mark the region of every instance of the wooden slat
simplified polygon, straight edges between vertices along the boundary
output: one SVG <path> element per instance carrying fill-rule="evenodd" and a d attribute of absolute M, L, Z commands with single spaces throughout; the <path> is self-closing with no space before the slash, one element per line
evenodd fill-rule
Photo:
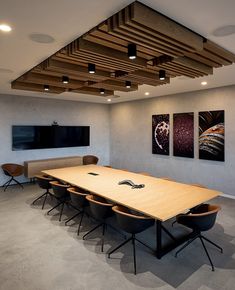
<path fill-rule="evenodd" d="M 70 79 L 68 84 L 66 84 L 62 83 L 62 79 L 61 77 L 53 76 L 48 76 L 43 74 L 39 74 L 30 72 L 31 73 L 27 73 L 21 77 L 21 80 L 28 83 L 40 84 L 44 85 L 45 84 L 49 85 L 63 88 L 68 89 L 68 88 L 75 89 L 79 88 L 83 86 L 84 86 L 84 81 L 82 81 L 74 80 Z"/>
<path fill-rule="evenodd" d="M 102 88 L 115 91 L 122 91 L 126 92 L 130 91 L 134 91 L 138 89 L 138 85 L 134 84 L 131 84 L 131 88 L 129 88 L 129 89 L 125 87 L 125 82 L 121 81 L 113 80 L 107 80 L 107 81 L 91 84 L 90 87 L 98 88 Z"/>
<path fill-rule="evenodd" d="M 194 70 L 207 74 L 212 74 L 213 72 L 213 68 L 204 64 L 191 59 L 187 57 L 180 57 L 178 58 L 174 58 L 174 63 L 176 63 L 193 69 Z"/>
<path fill-rule="evenodd" d="M 76 74 L 80 74 L 83 76 L 87 76 L 88 79 L 94 76 L 93 75 L 88 73 L 87 68 L 80 66 L 63 62 L 51 59 L 48 60 L 48 61 L 44 63 L 44 69 L 54 69 L 64 73 L 69 72 L 67 73 Z M 97 70 L 95 75 L 94 78 L 98 79 L 103 80 L 109 79 L 110 75 L 109 73 L 103 71 Z"/>
<path fill-rule="evenodd" d="M 235 62 L 235 55 L 227 50 L 216 44 L 209 40 L 206 40 L 204 43 L 204 49 L 205 49 L 223 58 L 229 62 L 231 63 Z"/>
<path fill-rule="evenodd" d="M 134 2 L 131 6 L 131 19 L 137 23 L 146 27 L 154 31 L 156 31 L 160 34 L 165 35 L 169 38 L 177 40 L 177 42 L 184 43 L 185 47 L 189 47 L 196 51 L 201 51 L 203 48 L 203 38 L 185 27 L 177 23 L 163 15 L 144 5 L 139 2 Z"/>
<path fill-rule="evenodd" d="M 44 86 L 40 84 L 34 84 L 17 81 L 13 81 L 11 84 L 11 88 L 14 89 L 18 89 L 22 90 L 31 91 L 43 92 L 47 94 L 50 93 L 57 94 L 61 94 L 59 93 L 65 92 L 65 89 L 53 86 L 50 86 L 50 90 L 48 91 L 44 91 Z"/>
<path fill-rule="evenodd" d="M 74 90 L 71 90 L 71 92 L 83 94 L 94 95 L 102 97 L 106 97 L 112 95 L 114 95 L 114 91 L 110 90 L 105 90 L 105 93 L 104 94 L 100 94 L 100 90 L 96 88 L 88 87 L 82 87 L 82 88 Z"/>

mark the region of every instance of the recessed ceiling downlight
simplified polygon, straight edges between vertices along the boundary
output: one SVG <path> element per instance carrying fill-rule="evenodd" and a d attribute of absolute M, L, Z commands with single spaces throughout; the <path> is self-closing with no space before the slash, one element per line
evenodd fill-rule
<path fill-rule="evenodd" d="M 5 24 L 0 24 L 0 31 L 6 32 L 10 32 L 12 29 L 9 25 Z"/>
<path fill-rule="evenodd" d="M 33 33 L 29 35 L 30 40 L 35 41 L 33 42 L 47 44 L 55 42 L 55 40 L 52 36 L 45 34 L 35 33 Z"/>
<path fill-rule="evenodd" d="M 212 33 L 213 36 L 220 37 L 228 36 L 234 34 L 235 34 L 235 25 L 225 25 L 227 26 L 222 26 L 214 30 Z"/>
<path fill-rule="evenodd" d="M 201 84 L 203 86 L 207 85 L 207 81 L 202 81 Z"/>

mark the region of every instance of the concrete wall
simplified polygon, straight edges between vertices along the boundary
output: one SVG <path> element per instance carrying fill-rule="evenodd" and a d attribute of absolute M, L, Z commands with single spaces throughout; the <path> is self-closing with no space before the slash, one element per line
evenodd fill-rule
<path fill-rule="evenodd" d="M 125 168 L 135 171 L 147 171 L 156 176 L 168 176 L 180 181 L 188 183 L 201 183 L 211 188 L 217 189 L 222 191 L 226 194 L 235 195 L 235 86 L 220 88 L 160 97 L 144 100 L 115 104 L 112 105 L 110 114 L 111 118 L 110 124 L 111 144 L 111 165 L 120 168 Z M 225 110 L 225 162 L 220 162 L 201 160 L 198 159 L 198 112 L 208 110 Z M 176 157 L 172 156 L 173 151 L 172 124 L 172 114 L 181 112 L 194 112 L 195 142 L 194 146 L 195 154 L 194 159 Z M 152 141 L 151 136 L 152 132 L 152 114 L 171 113 L 170 150 L 170 156 L 152 155 Z"/>
<path fill-rule="evenodd" d="M 0 95 L 0 164 L 11 162 L 22 164 L 25 160 L 29 160 L 49 158 L 68 156 L 92 154 L 99 156 L 100 160 L 99 164 L 109 164 L 109 150 L 110 146 L 109 125 L 109 106 L 100 104 L 95 104 L 78 102 L 44 99 L 16 96 L 5 95 Z M 12 140 L 11 125 L 50 125 L 53 121 L 57 121 L 59 125 L 86 125 L 90 126 L 90 147 L 80 147 L 53 149 L 14 151 L 11 150 L 12 146 Z M 0 176 L 0 184 L 5 183 L 6 178 L 1 171 Z"/>

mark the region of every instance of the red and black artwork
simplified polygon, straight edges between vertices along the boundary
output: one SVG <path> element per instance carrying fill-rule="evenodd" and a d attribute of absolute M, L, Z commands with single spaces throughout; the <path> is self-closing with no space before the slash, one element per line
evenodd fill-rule
<path fill-rule="evenodd" d="M 154 154 L 169 155 L 169 134 L 170 130 L 169 123 L 169 114 L 164 114 L 160 115 L 153 115 L 152 118 L 152 153 Z"/>
<path fill-rule="evenodd" d="M 209 111 L 199 112 L 199 159 L 213 160 L 218 161 L 224 161 L 225 157 L 224 150 L 225 130 L 224 123 L 224 109 L 219 111 Z"/>
<path fill-rule="evenodd" d="M 173 148 L 174 156 L 192 158 L 194 158 L 194 113 L 190 112 L 192 113 L 178 113 L 173 115 Z"/>

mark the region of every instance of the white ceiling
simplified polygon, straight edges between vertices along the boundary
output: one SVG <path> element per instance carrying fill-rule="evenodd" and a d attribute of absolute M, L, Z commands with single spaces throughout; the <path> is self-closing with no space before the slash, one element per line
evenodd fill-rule
<path fill-rule="evenodd" d="M 37 93 L 10 89 L 10 82 L 15 79 L 70 42 L 132 2 L 127 0 L 40 0 L 9 0 L 5 1 L 1 0 L 0 4 L 0 23 L 7 23 L 11 25 L 13 29 L 11 33 L 6 33 L 0 32 L 0 93 L 60 99 L 96 102 L 107 102 L 106 98 L 70 93 L 67 92 L 59 95 L 54 95 L 43 93 Z M 232 52 L 235 53 L 235 34 L 223 37 L 217 37 L 213 36 L 213 31 L 222 26 L 235 24 L 235 0 L 163 0 L 141 0 L 141 2 L 166 15 L 205 37 L 213 41 Z M 159 87 L 155 87 L 144 85 L 139 87 L 139 91 L 127 93 L 115 92 L 121 97 L 112 100 L 112 102 L 117 102 L 151 97 L 170 94 L 211 88 L 235 84 L 235 64 L 215 69 L 213 75 L 205 78 L 191 79 L 184 77 L 172 79 L 170 84 Z M 43 44 L 32 42 L 28 36 L 33 33 L 49 34 L 55 39 L 55 43 Z M 200 84 L 202 80 L 206 80 L 209 84 L 203 88 Z M 1 69 L 7 69 L 13 72 L 1 72 Z M 146 91 L 150 92 L 149 96 L 143 95 Z"/>

